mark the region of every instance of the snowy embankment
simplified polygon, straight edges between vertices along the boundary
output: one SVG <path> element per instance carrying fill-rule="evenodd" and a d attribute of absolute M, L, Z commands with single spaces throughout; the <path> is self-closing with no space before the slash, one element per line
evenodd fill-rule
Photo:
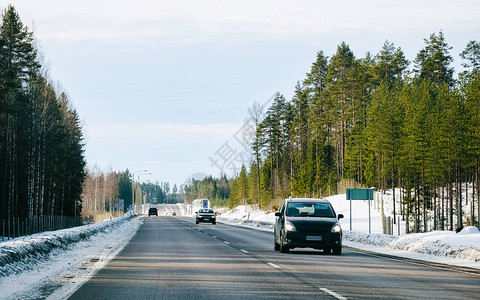
<path fill-rule="evenodd" d="M 364 245 L 370 245 L 390 249 L 435 256 L 445 258 L 459 259 L 477 263 L 480 262 L 480 232 L 477 227 L 465 227 L 461 232 L 457 233 L 449 231 L 436 231 L 425 233 L 411 234 L 399 236 L 376 234 L 369 234 L 356 232 L 344 231 L 344 239 L 348 245 L 365 248 Z M 480 268 L 480 264 L 478 264 L 477 268 Z M 471 266 L 475 267 L 475 264 Z"/>
<path fill-rule="evenodd" d="M 41 233 L 25 237 L 18 238 L 0 243 L 0 287 L 1 292 L 0 299 L 46 298 L 61 299 L 65 298 L 102 267 L 122 249 L 125 244 L 135 233 L 142 222 L 142 217 L 125 217 L 98 223 L 61 230 Z"/>
<path fill-rule="evenodd" d="M 450 231 L 436 231 L 424 233 L 401 235 L 388 235 L 377 233 L 368 234 L 368 218 L 362 217 L 368 214 L 368 205 L 360 201 L 355 202 L 354 216 L 352 222 L 356 231 L 345 230 L 350 224 L 349 203 L 345 200 L 345 194 L 327 198 L 333 205 L 336 211 L 346 215 L 340 221 L 344 229 L 343 244 L 352 247 L 386 254 L 455 265 L 476 268 L 480 269 L 480 231 L 475 227 L 467 227 L 458 233 Z M 251 207 L 239 206 L 231 210 L 222 213 L 217 221 L 233 225 L 249 227 L 267 231 L 273 231 L 273 224 L 275 220 L 274 212 L 255 211 Z M 376 212 L 372 211 L 371 226 L 373 232 L 378 232 L 382 229 L 381 219 Z"/>
<path fill-rule="evenodd" d="M 0 243 L 0 278 L 11 274 L 24 271 L 29 266 L 34 265 L 37 260 L 42 260 L 53 251 L 58 250 L 64 250 L 70 248 L 76 243 L 88 239 L 92 236 L 102 232 L 106 232 L 113 227 L 118 227 L 118 225 L 125 222 L 129 217 L 105 222 L 56 231 L 45 232 Z"/>

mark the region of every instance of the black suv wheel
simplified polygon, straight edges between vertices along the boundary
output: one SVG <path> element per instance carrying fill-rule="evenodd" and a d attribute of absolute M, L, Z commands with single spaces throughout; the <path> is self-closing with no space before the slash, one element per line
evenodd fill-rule
<path fill-rule="evenodd" d="M 276 251 L 280 251 L 280 244 L 279 244 L 276 242 L 274 242 L 274 250 Z"/>
<path fill-rule="evenodd" d="M 290 249 L 290 247 L 286 246 L 282 240 L 283 240 L 281 235 L 280 240 L 280 252 L 283 253 L 288 253 Z"/>

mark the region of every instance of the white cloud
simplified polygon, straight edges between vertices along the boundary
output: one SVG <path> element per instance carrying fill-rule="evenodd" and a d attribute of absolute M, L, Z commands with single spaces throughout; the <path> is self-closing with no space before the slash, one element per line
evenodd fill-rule
<path fill-rule="evenodd" d="M 240 123 L 224 123 L 202 124 L 168 123 L 152 123 L 148 124 L 128 123 L 120 124 L 95 124 L 87 125 L 87 136 L 88 140 L 92 140 L 99 141 L 106 138 L 111 139 L 115 137 L 122 140 L 129 139 L 140 139 L 144 138 L 155 139 L 207 139 L 229 139 L 244 125 Z"/>
<path fill-rule="evenodd" d="M 386 1 L 382 0 L 357 1 L 353 0 L 329 2 L 323 1 L 291 1 L 287 0 L 265 1 L 244 0 L 240 1 L 211 1 L 207 0 L 157 1 L 142 0 L 132 1 L 106 1 L 90 0 L 73 2 L 59 0 L 53 1 L 21 0 L 12 2 L 20 12 L 23 20 L 28 24 L 33 20 L 39 39 L 115 39 L 160 38 L 166 43 L 190 43 L 229 40 L 292 40 L 332 33 L 339 30 L 396 31 L 417 29 L 433 25 L 439 29 L 448 26 L 457 28 L 470 27 L 478 27 L 478 17 L 480 13 L 480 5 L 478 1 L 468 0 L 453 1 L 447 0 L 428 1 L 405 0 Z"/>

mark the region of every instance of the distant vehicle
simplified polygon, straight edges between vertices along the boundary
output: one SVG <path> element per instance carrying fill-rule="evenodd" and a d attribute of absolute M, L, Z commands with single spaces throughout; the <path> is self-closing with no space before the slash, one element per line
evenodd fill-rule
<path fill-rule="evenodd" d="M 342 230 L 338 220 L 344 217 L 341 213 L 337 216 L 329 201 L 324 199 L 302 198 L 290 198 L 284 200 L 279 211 L 275 213 L 276 218 L 274 226 L 274 249 L 283 253 L 287 253 L 290 249 L 297 248 L 304 248 L 308 247 L 317 249 L 321 249 L 326 253 L 332 252 L 337 255 L 341 255 L 342 249 Z"/>
<path fill-rule="evenodd" d="M 150 217 L 152 215 L 158 216 L 158 212 L 157 208 L 149 208 L 148 215 Z"/>
<path fill-rule="evenodd" d="M 201 222 L 206 222 L 214 224 L 216 224 L 216 214 L 213 209 L 205 208 L 203 208 L 196 212 L 196 224 L 198 224 Z"/>
<path fill-rule="evenodd" d="M 176 212 L 172 212 L 172 216 L 176 216 Z"/>

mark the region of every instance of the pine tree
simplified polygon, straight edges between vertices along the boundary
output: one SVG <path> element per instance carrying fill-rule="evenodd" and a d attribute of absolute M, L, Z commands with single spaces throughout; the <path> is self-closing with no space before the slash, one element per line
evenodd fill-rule
<path fill-rule="evenodd" d="M 348 131 L 353 122 L 353 114 L 357 109 L 360 102 L 357 97 L 353 75 L 354 68 L 356 67 L 356 61 L 353 53 L 344 41 L 337 48 L 336 54 L 332 57 L 328 66 L 328 70 L 326 78 L 327 86 L 326 92 L 329 100 L 329 104 L 330 108 L 328 114 L 329 123 L 335 125 L 331 133 L 334 133 L 333 140 L 336 151 L 336 156 L 337 178 L 343 177 L 345 155 Z"/>
<path fill-rule="evenodd" d="M 417 55 L 415 61 L 415 71 L 418 75 L 420 79 L 424 79 L 433 83 L 437 86 L 439 86 L 443 83 L 447 83 L 451 87 L 454 82 L 453 77 L 454 69 L 450 65 L 454 58 L 448 53 L 453 47 L 449 47 L 445 40 L 443 32 L 441 30 L 438 35 L 434 33 L 430 35 L 429 39 L 424 39 L 426 45 Z"/>
<path fill-rule="evenodd" d="M 247 192 L 248 194 L 247 199 L 250 200 L 249 204 L 255 204 L 259 203 L 259 196 L 258 192 L 260 188 L 258 184 L 257 169 L 258 169 L 256 165 L 255 161 L 252 161 L 249 167 L 249 170 L 247 178 Z"/>
<path fill-rule="evenodd" d="M 393 86 L 394 82 L 402 78 L 405 73 L 407 67 L 409 63 L 400 47 L 399 48 L 395 48 L 394 44 L 386 40 L 382 47 L 381 51 L 375 56 L 374 77 L 379 85 L 381 81 L 385 81 L 390 87 Z"/>
<path fill-rule="evenodd" d="M 366 142 L 364 135 L 366 124 L 367 115 L 366 110 L 371 101 L 371 96 L 374 86 L 373 76 L 371 71 L 374 65 L 373 57 L 368 52 L 365 58 L 357 60 L 355 67 L 351 70 L 352 80 L 352 94 L 354 98 L 350 109 L 351 115 L 350 127 L 347 132 L 347 146 L 345 150 L 345 163 L 344 167 L 345 177 L 352 178 L 359 182 L 364 182 L 364 159 L 363 154 Z"/>
<path fill-rule="evenodd" d="M 466 157 L 471 158 L 469 163 L 470 163 L 474 185 L 473 195 L 476 195 L 478 212 L 476 212 L 477 216 L 477 225 L 480 229 L 480 151 L 480 76 L 471 76 L 468 80 L 463 83 L 462 92 L 465 96 L 465 104 L 466 114 L 465 118 L 467 121 L 465 125 L 467 130 L 466 135 Z M 471 213 L 472 217 L 472 225 L 475 221 L 475 211 L 473 208 Z"/>
<path fill-rule="evenodd" d="M 285 141 L 286 137 L 285 126 L 287 114 L 287 108 L 286 101 L 283 95 L 277 93 L 274 98 L 271 106 L 267 111 L 264 119 L 260 125 L 262 140 L 262 148 L 264 156 L 270 161 L 270 174 L 271 178 L 270 181 L 272 184 L 273 197 L 276 198 L 281 195 L 280 173 L 283 166 L 282 155 L 285 150 Z"/>
<path fill-rule="evenodd" d="M 328 57 L 324 56 L 323 51 L 318 51 L 316 60 L 312 65 L 311 69 L 303 83 L 306 87 L 305 91 L 310 98 L 309 103 L 308 120 L 310 133 L 311 137 L 309 142 L 308 159 L 307 164 L 312 168 L 311 172 L 312 180 L 312 190 L 315 195 L 321 195 L 321 189 L 325 187 L 326 183 L 325 176 L 328 172 L 325 167 L 324 148 L 328 147 L 327 140 L 327 136 L 332 127 L 329 123 L 327 114 L 330 109 L 326 100 L 325 90 L 326 88 L 326 77 L 328 70 Z"/>
<path fill-rule="evenodd" d="M 25 177 L 22 173 L 21 164 L 26 161 L 21 152 L 25 148 L 26 138 L 22 129 L 24 117 L 28 101 L 22 88 L 39 66 L 36 60 L 36 51 L 33 46 L 33 35 L 22 23 L 18 14 L 13 6 L 9 5 L 3 13 L 0 29 L 0 123 L 1 129 L 0 137 L 0 218 L 9 218 L 13 216 L 26 216 L 19 206 L 19 202 L 25 199 L 24 194 L 20 197 L 19 192 L 26 190 L 25 186 L 20 187 L 18 182 L 23 181 Z"/>
<path fill-rule="evenodd" d="M 460 53 L 460 57 L 465 61 L 462 65 L 463 67 L 472 69 L 471 72 L 474 75 L 476 75 L 478 70 L 480 67 L 480 43 L 476 41 L 470 41 L 467 45 L 465 49 Z"/>
<path fill-rule="evenodd" d="M 237 179 L 239 185 L 237 199 L 242 202 L 239 202 L 243 205 L 244 205 L 248 204 L 247 200 L 248 196 L 248 185 L 247 174 L 246 170 L 245 165 L 242 164 L 242 167 Z"/>
<path fill-rule="evenodd" d="M 291 125 L 290 139 L 293 147 L 292 158 L 293 169 L 292 180 L 292 192 L 296 195 L 303 195 L 309 192 L 309 188 L 311 183 L 310 180 L 309 175 L 306 169 L 306 164 L 308 149 L 309 134 L 308 121 L 308 112 L 309 102 L 308 95 L 298 81 L 295 91 L 295 94 L 292 100 L 292 113 L 293 119 Z"/>

